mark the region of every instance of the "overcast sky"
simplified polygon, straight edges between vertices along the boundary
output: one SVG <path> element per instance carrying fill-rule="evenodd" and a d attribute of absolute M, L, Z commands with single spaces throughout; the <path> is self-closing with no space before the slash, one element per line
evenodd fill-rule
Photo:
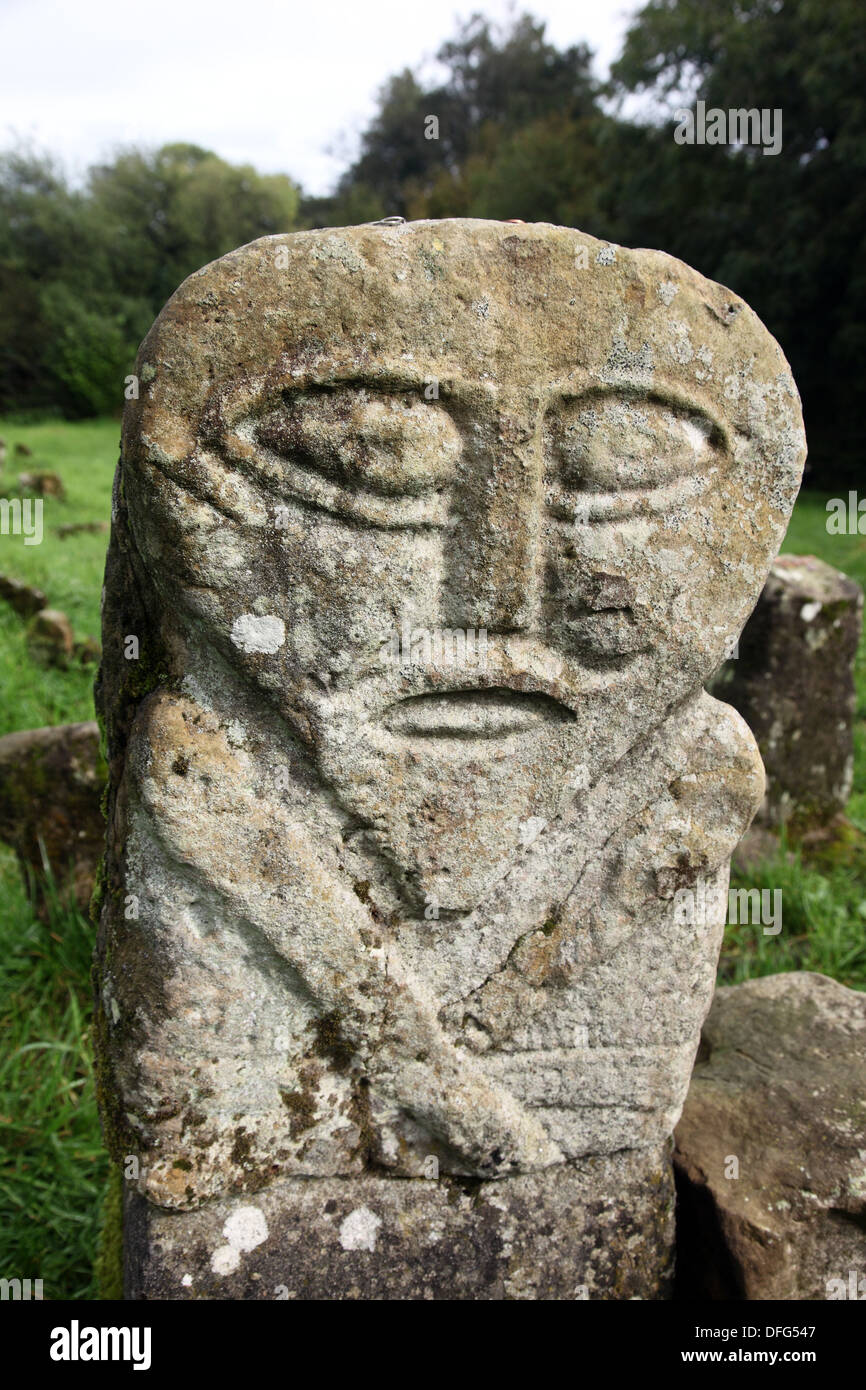
<path fill-rule="evenodd" d="M 155 145 L 179 139 L 201 144 L 233 162 L 250 162 L 262 171 L 289 172 L 311 194 L 326 194 L 355 151 L 357 139 L 373 112 L 376 90 L 390 74 L 432 58 L 442 41 L 454 34 L 457 21 L 479 10 L 495 20 L 508 14 L 507 0 L 480 0 L 440 5 L 434 0 L 181 0 L 0 0 L 0 148 L 21 136 L 60 155 L 73 178 L 124 143 Z M 583 40 L 595 51 L 600 74 L 617 54 L 628 18 L 639 6 L 636 0 L 529 0 L 516 6 L 546 20 L 548 37 L 560 47 Z"/>

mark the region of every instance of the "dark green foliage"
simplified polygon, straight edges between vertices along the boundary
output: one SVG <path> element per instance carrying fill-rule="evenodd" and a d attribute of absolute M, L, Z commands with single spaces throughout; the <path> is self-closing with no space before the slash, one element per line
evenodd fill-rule
<path fill-rule="evenodd" d="M 544 39 L 544 26 L 525 16 L 502 34 L 476 15 L 437 56 L 448 74 L 442 83 L 426 86 L 408 70 L 386 84 L 357 161 L 343 176 L 336 197 L 305 206 L 307 218 L 318 226 L 399 212 L 407 217 L 470 216 L 555 222 L 627 245 L 663 248 L 741 294 L 767 323 L 789 357 L 803 397 L 811 454 L 809 480 L 825 487 L 856 485 L 860 454 L 859 376 L 866 352 L 866 109 L 861 76 L 866 67 L 866 27 L 858 0 L 653 0 L 636 15 L 605 91 L 593 80 L 585 47 L 559 51 Z M 768 157 L 758 148 L 676 144 L 674 112 L 700 98 L 710 107 L 782 110 L 782 152 Z M 614 115 L 614 99 L 644 93 L 653 120 L 639 122 Z M 439 119 L 439 140 L 425 139 L 425 119 L 432 114 Z"/>
<path fill-rule="evenodd" d="M 258 236 L 288 230 L 296 223 L 298 189 L 286 176 L 262 176 L 248 166 L 236 167 L 195 146 L 178 144 L 150 153 L 133 150 L 120 154 L 112 164 L 93 168 L 83 190 L 72 191 L 49 159 L 21 150 L 0 157 L 0 410 L 59 410 L 72 418 L 121 410 L 126 376 L 132 372 L 138 344 L 165 301 L 186 276 L 206 262 Z"/>
<path fill-rule="evenodd" d="M 514 134 L 556 117 L 574 121 L 598 116 L 595 82 L 590 71 L 590 52 L 583 44 L 561 52 L 544 40 L 544 26 L 526 15 L 516 20 L 511 30 L 500 37 L 486 20 L 476 14 L 438 53 L 438 60 L 448 71 L 448 80 L 426 91 L 408 69 L 386 83 L 379 96 L 379 111 L 363 137 L 360 157 L 340 182 L 335 203 L 341 210 L 359 187 L 377 199 L 389 215 L 455 215 L 464 209 L 451 206 L 447 212 L 429 212 L 421 207 L 436 188 L 448 190 L 448 175 L 458 187 L 474 160 L 497 149 Z M 436 138 L 431 138 L 426 119 L 433 115 L 439 123 Z M 506 211 L 473 215 L 524 216 Z M 513 201 L 512 189 L 505 196 Z"/>
<path fill-rule="evenodd" d="M 784 146 L 778 156 L 764 156 L 759 149 L 732 152 L 724 147 L 676 146 L 672 119 L 644 135 L 640 160 L 624 159 L 614 205 L 622 241 L 663 247 L 742 294 L 778 337 L 790 361 L 804 401 L 813 480 L 823 486 L 857 485 L 862 451 L 858 380 L 866 352 L 866 103 L 862 81 L 866 60 L 866 26 L 857 0 L 693 0 L 654 0 L 637 15 L 612 75 L 620 91 L 649 91 L 668 114 L 698 97 L 714 108 L 781 108 Z"/>
<path fill-rule="evenodd" d="M 91 171 L 83 190 L 71 190 L 52 161 L 22 150 L 0 158 L 0 410 L 53 410 L 72 417 L 119 410 L 138 343 L 161 306 L 187 274 L 238 244 L 291 227 L 354 224 L 394 214 L 410 217 L 469 216 L 560 223 L 627 245 L 664 248 L 743 295 L 781 341 L 803 396 L 811 452 L 809 482 L 834 489 L 860 483 L 859 370 L 866 354 L 866 29 L 857 0 L 651 0 L 634 18 L 609 82 L 602 88 L 582 43 L 560 50 L 546 39 L 544 24 L 524 14 L 502 30 L 476 14 L 440 49 L 433 81 L 407 68 L 385 83 L 358 155 L 331 197 L 302 200 L 290 179 L 230 165 L 199 146 L 179 143 L 151 152 L 129 150 Z M 701 98 L 709 108 L 782 110 L 782 152 L 768 157 L 758 148 L 675 144 L 675 111 Z M 618 99 L 643 94 L 651 117 L 626 119 Z"/>

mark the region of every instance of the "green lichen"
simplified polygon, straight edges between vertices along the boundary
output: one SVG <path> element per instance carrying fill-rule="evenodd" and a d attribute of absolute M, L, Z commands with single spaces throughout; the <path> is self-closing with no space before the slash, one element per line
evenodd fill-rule
<path fill-rule="evenodd" d="M 123 1181 L 120 1166 L 112 1165 L 102 1202 L 100 1230 L 94 1267 L 94 1273 L 98 1300 L 117 1301 L 123 1299 Z"/>
<path fill-rule="evenodd" d="M 253 1165 L 253 1155 L 252 1148 L 253 1140 L 251 1134 L 239 1126 L 234 1132 L 234 1141 L 230 1157 L 233 1162 L 243 1169 Z"/>
<path fill-rule="evenodd" d="M 95 876 L 94 886 L 89 905 L 89 919 L 94 926 L 98 927 L 107 886 L 107 876 L 105 855 L 103 853 L 98 863 Z"/>
<path fill-rule="evenodd" d="M 329 1059 L 337 1072 L 344 1072 L 350 1067 L 354 1054 L 354 1050 L 341 1031 L 340 1018 L 336 1010 L 316 1018 L 313 1025 L 316 1037 L 311 1050 L 318 1056 Z"/>
<path fill-rule="evenodd" d="M 316 1120 L 316 1106 L 314 1093 L 307 1089 L 289 1090 L 285 1088 L 280 1088 L 280 1097 L 289 1112 L 290 1118 L 289 1123 L 291 1138 L 298 1139 L 304 1131 L 312 1127 Z"/>
<path fill-rule="evenodd" d="M 104 1143 L 109 1154 L 116 1163 L 121 1163 L 125 1157 L 136 1149 L 137 1141 L 130 1128 L 116 1090 L 116 1085 L 109 1060 L 109 1047 L 108 1026 L 98 988 L 98 967 L 94 966 L 95 1005 L 93 1017 L 95 1093 Z"/>
<path fill-rule="evenodd" d="M 358 1133 L 358 1141 L 351 1152 L 351 1158 L 359 1158 L 365 1170 L 377 1170 L 383 1167 L 380 1150 L 379 1136 L 372 1117 L 368 1079 L 362 1076 L 354 1093 L 350 1108 L 350 1114 L 357 1127 Z"/>

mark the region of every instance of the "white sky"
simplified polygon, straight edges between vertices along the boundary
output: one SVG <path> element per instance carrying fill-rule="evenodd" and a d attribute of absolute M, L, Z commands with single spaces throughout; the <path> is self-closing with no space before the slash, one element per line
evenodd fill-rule
<path fill-rule="evenodd" d="M 248 162 L 265 172 L 287 172 L 313 194 L 325 194 L 355 152 L 357 139 L 373 112 L 376 90 L 390 74 L 431 58 L 462 20 L 478 10 L 495 20 L 508 14 L 508 0 L 469 0 L 440 6 L 429 0 L 180 0 L 0 0 L 0 149 L 20 136 L 60 156 L 73 178 L 122 144 L 154 145 L 180 140 L 201 144 L 233 162 Z M 516 7 L 547 21 L 547 36 L 560 47 L 583 40 L 595 51 L 600 75 L 617 55 L 629 16 L 640 6 L 636 0 L 527 0 Z"/>

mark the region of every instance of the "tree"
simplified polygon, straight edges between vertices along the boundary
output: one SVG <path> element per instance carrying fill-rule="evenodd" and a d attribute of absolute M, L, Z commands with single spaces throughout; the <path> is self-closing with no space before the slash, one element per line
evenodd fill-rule
<path fill-rule="evenodd" d="M 285 175 L 262 176 L 249 166 L 233 166 L 198 146 L 174 144 L 152 152 L 127 149 L 112 162 L 91 170 L 84 190 L 73 193 L 51 160 L 22 149 L 0 158 L 0 409 L 51 408 L 73 416 L 113 411 L 122 403 L 124 377 L 131 371 L 137 347 L 159 309 L 184 278 L 205 263 L 258 236 L 291 229 L 298 219 L 299 189 Z"/>
<path fill-rule="evenodd" d="M 379 215 L 491 215 L 480 208 L 509 207 L 508 216 L 541 216 L 535 206 L 553 207 L 558 198 L 535 177 L 531 193 L 512 181 L 528 171 L 525 153 L 529 146 L 549 148 L 548 168 L 555 151 L 570 150 L 566 168 L 580 165 L 581 144 L 594 122 L 603 119 L 596 102 L 597 86 L 590 69 L 590 51 L 582 44 L 560 52 L 545 39 L 545 26 L 526 14 L 501 31 L 477 13 L 438 51 L 437 60 L 448 72 L 444 81 L 426 88 L 409 69 L 392 78 L 379 93 L 379 110 L 362 138 L 360 156 L 343 177 L 330 208 L 319 206 L 318 214 L 329 211 L 333 220 L 342 220 L 353 191 L 361 188 L 378 200 Z M 494 186 L 487 188 L 484 172 L 502 149 L 501 164 L 491 172 Z M 548 146 L 543 134 L 547 128 L 552 136 Z"/>
<path fill-rule="evenodd" d="M 612 75 L 620 92 L 650 92 L 668 116 L 624 152 L 610 206 L 627 239 L 662 246 L 744 295 L 779 339 L 791 362 L 803 398 L 814 481 L 838 486 L 858 478 L 862 432 L 857 381 L 866 351 L 866 109 L 862 77 L 866 61 L 866 29 L 858 0 L 653 0 L 636 16 Z M 784 143 L 780 154 L 767 157 L 761 151 L 675 145 L 672 136 L 673 109 L 697 98 L 724 110 L 746 107 L 781 109 Z"/>
<path fill-rule="evenodd" d="M 111 164 L 91 169 L 88 187 L 91 214 L 114 249 L 115 281 L 124 292 L 160 306 L 187 276 L 202 265 L 255 238 L 291 229 L 296 224 L 299 205 L 299 189 L 284 175 L 263 176 L 250 166 L 232 166 L 207 150 L 191 144 L 171 144 L 151 153 L 135 149 L 122 152 Z"/>

